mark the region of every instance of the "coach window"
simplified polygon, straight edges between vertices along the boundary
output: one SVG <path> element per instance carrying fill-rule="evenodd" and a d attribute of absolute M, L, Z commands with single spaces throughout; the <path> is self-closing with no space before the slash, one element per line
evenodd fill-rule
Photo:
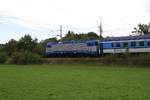
<path fill-rule="evenodd" d="M 128 47 L 128 42 L 123 42 L 123 47 L 126 48 Z"/>
<path fill-rule="evenodd" d="M 144 46 L 144 41 L 140 41 L 139 44 L 139 46 Z"/>
<path fill-rule="evenodd" d="M 150 41 L 147 41 L 147 46 L 150 46 Z"/>
<path fill-rule="evenodd" d="M 98 42 L 96 40 L 95 45 L 98 45 Z"/>
<path fill-rule="evenodd" d="M 134 41 L 132 42 L 131 43 L 131 47 L 135 47 L 136 46 L 136 42 Z"/>
<path fill-rule="evenodd" d="M 120 43 L 116 43 L 116 47 L 119 48 L 121 47 Z"/>

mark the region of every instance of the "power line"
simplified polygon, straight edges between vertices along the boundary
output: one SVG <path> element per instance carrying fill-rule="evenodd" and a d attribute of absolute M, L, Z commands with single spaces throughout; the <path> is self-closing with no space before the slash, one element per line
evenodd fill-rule
<path fill-rule="evenodd" d="M 57 36 L 61 38 L 59 39 L 62 39 L 62 34 L 63 28 L 62 30 L 62 25 L 60 25 L 58 30 L 53 30 L 49 31 L 52 32 L 55 33 L 53 32 L 59 32 L 59 34 L 57 33 L 56 38 Z"/>

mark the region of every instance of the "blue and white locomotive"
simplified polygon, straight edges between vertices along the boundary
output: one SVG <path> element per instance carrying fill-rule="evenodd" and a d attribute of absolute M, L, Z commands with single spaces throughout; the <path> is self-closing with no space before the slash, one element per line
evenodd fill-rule
<path fill-rule="evenodd" d="M 99 48 L 98 43 L 100 42 L 96 40 L 93 40 L 89 41 L 68 41 L 55 43 L 53 42 L 49 42 L 47 43 L 46 52 L 46 56 L 77 56 L 75 55 L 80 56 L 90 56 L 95 55 L 95 56 L 99 54 L 98 51 L 99 51 L 98 46 Z"/>
<path fill-rule="evenodd" d="M 148 35 L 133 36 L 119 37 L 111 37 L 105 38 L 99 41 L 98 40 L 80 41 L 69 41 L 55 43 L 53 42 L 48 42 L 46 48 L 46 56 L 77 56 L 75 55 L 82 56 L 98 56 L 104 54 L 109 54 L 114 53 L 112 54 L 121 53 L 145 53 L 150 52 L 150 34 L 146 34 Z"/>

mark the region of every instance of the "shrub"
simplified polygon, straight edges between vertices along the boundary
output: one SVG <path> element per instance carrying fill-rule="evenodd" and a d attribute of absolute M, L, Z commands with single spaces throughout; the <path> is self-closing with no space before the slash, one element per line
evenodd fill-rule
<path fill-rule="evenodd" d="M 0 63 L 5 63 L 7 59 L 8 56 L 6 52 L 0 52 Z"/>
<path fill-rule="evenodd" d="M 140 65 L 149 66 L 150 64 L 150 54 L 141 54 L 139 55 L 134 57 L 130 57 L 130 61 L 133 61 L 131 63 L 134 65 Z"/>
<path fill-rule="evenodd" d="M 116 64 L 117 65 L 129 65 L 144 66 L 149 66 L 150 64 L 150 54 L 113 54 L 115 55 L 111 54 L 107 54 L 109 55 L 106 55 L 102 57 L 100 62 L 106 65 Z"/>
<path fill-rule="evenodd" d="M 38 64 L 42 63 L 42 57 L 36 54 L 26 51 L 22 52 L 16 52 L 12 54 L 11 58 L 8 59 L 7 63 L 16 64 Z"/>

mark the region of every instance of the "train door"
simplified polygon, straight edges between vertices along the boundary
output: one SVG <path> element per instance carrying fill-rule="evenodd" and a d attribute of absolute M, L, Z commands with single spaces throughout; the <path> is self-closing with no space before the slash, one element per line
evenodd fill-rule
<path fill-rule="evenodd" d="M 103 43 L 100 42 L 99 45 L 99 54 L 102 55 L 103 55 Z"/>

